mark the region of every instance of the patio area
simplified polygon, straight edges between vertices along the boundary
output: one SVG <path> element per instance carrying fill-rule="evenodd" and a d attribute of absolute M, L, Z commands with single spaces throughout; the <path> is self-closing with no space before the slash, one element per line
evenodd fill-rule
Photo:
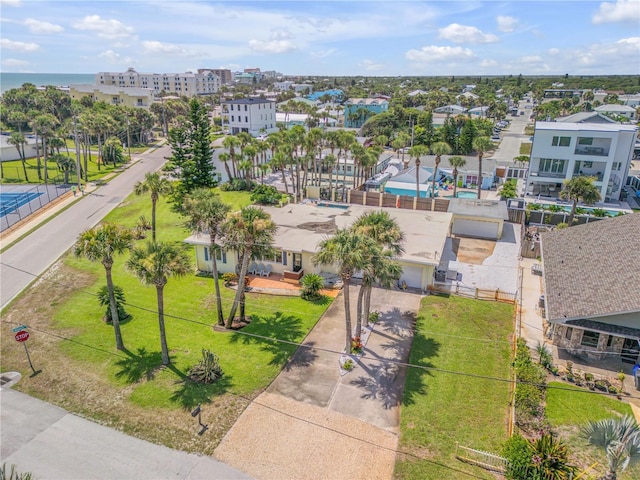
<path fill-rule="evenodd" d="M 249 281 L 247 286 L 249 291 L 253 293 L 265 293 L 275 295 L 298 296 L 301 294 L 301 286 L 284 281 L 284 276 L 280 274 L 272 273 L 267 277 L 256 275 L 247 275 Z M 340 291 L 339 289 L 322 289 L 321 293 L 332 298 L 336 298 Z"/>

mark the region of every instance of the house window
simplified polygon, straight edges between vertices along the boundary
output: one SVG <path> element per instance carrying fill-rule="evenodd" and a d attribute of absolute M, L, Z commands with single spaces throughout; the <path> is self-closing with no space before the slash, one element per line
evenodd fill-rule
<path fill-rule="evenodd" d="M 236 120 L 235 119 L 233 115 L 232 114 L 231 119 L 232 122 Z"/>
<path fill-rule="evenodd" d="M 247 105 L 244 105 L 244 110 L 247 111 L 248 109 Z"/>
<path fill-rule="evenodd" d="M 245 116 L 245 122 L 249 123 L 248 122 L 248 118 L 249 117 Z"/>
<path fill-rule="evenodd" d="M 280 264 L 283 263 L 283 256 L 284 256 L 282 251 L 277 251 L 273 253 L 275 254 L 274 255 L 268 256 L 264 256 L 260 259 L 258 259 L 258 261 L 274 263 Z"/>
<path fill-rule="evenodd" d="M 565 165 L 565 160 L 553 159 L 549 159 L 541 158 L 540 163 L 539 172 L 544 173 L 563 173 Z"/>
<path fill-rule="evenodd" d="M 607 340 L 607 345 L 606 343 L 607 348 L 609 348 L 611 347 L 613 343 L 614 337 L 613 335 L 609 335 L 609 336 Z"/>
<path fill-rule="evenodd" d="M 577 145 L 592 145 L 593 141 L 593 138 L 591 137 L 578 137 L 577 143 L 579 144 Z"/>
<path fill-rule="evenodd" d="M 571 137 L 553 136 L 552 141 L 552 146 L 559 146 L 566 147 L 570 146 L 570 143 Z"/>
<path fill-rule="evenodd" d="M 582 336 L 581 344 L 582 346 L 593 347 L 597 347 L 599 339 L 600 334 L 597 332 L 589 331 L 585 330 L 583 333 L 583 338 Z"/>
<path fill-rule="evenodd" d="M 565 333 L 565 339 L 567 340 L 571 340 L 572 336 L 573 328 L 571 327 L 567 327 Z"/>

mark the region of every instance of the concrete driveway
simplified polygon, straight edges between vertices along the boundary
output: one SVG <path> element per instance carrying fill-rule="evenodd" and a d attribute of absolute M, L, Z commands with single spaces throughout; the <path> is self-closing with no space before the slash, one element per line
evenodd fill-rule
<path fill-rule="evenodd" d="M 268 389 L 247 408 L 216 450 L 216 457 L 258 479 L 388 479 L 392 478 L 398 439 L 400 407 L 406 370 L 384 360 L 408 361 L 413 332 L 413 323 L 420 304 L 421 295 L 393 290 L 373 289 L 372 308 L 380 312 L 380 320 L 371 332 L 360 363 L 350 372 L 341 377 L 338 361 L 344 345 L 344 301 L 341 293 L 305 340 L 305 345 L 316 348 L 299 348 L 289 363 Z M 355 309 L 358 287 L 351 287 L 352 317 L 355 325 Z"/>

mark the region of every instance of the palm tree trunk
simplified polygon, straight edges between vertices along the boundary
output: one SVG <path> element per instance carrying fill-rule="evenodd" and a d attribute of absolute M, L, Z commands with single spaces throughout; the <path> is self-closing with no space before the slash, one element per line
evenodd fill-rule
<path fill-rule="evenodd" d="M 418 156 L 415 161 L 416 175 L 416 197 L 420 199 L 420 193 L 419 184 L 420 186 L 419 179 L 419 174 L 420 170 L 419 168 L 421 163 Z"/>
<path fill-rule="evenodd" d="M 346 353 L 350 353 L 351 349 L 351 343 L 352 327 L 350 309 L 350 300 L 349 295 L 350 281 L 351 277 L 349 276 L 347 277 L 343 277 L 344 293 L 345 316 L 346 336 Z"/>
<path fill-rule="evenodd" d="M 216 299 L 217 315 L 217 325 L 224 326 L 224 320 L 222 308 L 220 287 L 219 283 L 217 261 L 216 254 L 217 256 L 217 251 L 215 249 L 215 238 L 212 234 L 211 239 L 210 253 L 212 260 L 212 272 L 214 283 Z"/>
<path fill-rule="evenodd" d="M 155 242 L 156 240 L 156 207 L 157 199 L 155 199 L 152 195 L 152 241 Z"/>
<path fill-rule="evenodd" d="M 370 283 L 366 288 L 364 302 L 364 313 L 363 313 L 365 321 L 365 325 L 369 325 L 369 320 L 371 305 L 371 298 L 372 286 Z"/>
<path fill-rule="evenodd" d="M 478 177 L 477 182 L 478 180 L 477 191 L 477 195 L 478 199 L 481 199 L 481 195 L 482 175 L 482 156 L 481 153 L 478 157 L 479 163 Z"/>
<path fill-rule="evenodd" d="M 285 187 L 285 191 L 287 195 L 289 195 L 289 191 L 287 181 L 286 179 L 285 168 L 286 167 L 282 166 L 281 170 L 283 182 Z"/>
<path fill-rule="evenodd" d="M 43 150 L 44 172 L 44 183 L 47 184 L 48 182 L 48 156 L 46 140 L 46 136 L 43 136 L 42 143 L 43 141 Z"/>
<path fill-rule="evenodd" d="M 572 202 L 572 208 L 569 216 L 568 223 L 569 226 L 572 226 L 577 206 L 577 199 L 574 198 Z"/>
<path fill-rule="evenodd" d="M 158 317 L 160 336 L 161 346 L 162 364 L 166 366 L 170 364 L 170 361 L 167 343 L 164 319 L 163 286 L 156 286 L 157 293 L 158 313 Z"/>
<path fill-rule="evenodd" d="M 124 345 L 121 333 L 117 306 L 115 298 L 113 281 L 112 280 L 112 271 L 111 267 L 105 266 L 107 286 L 109 295 L 109 300 L 111 313 L 112 323 L 113 324 L 116 342 L 116 348 L 119 350 L 124 350 Z"/>
<path fill-rule="evenodd" d="M 363 282 L 359 289 L 357 301 L 357 313 L 356 324 L 355 337 L 361 337 L 362 329 L 363 305 L 364 293 L 366 289 L 365 286 L 365 278 L 363 278 Z"/>
<path fill-rule="evenodd" d="M 454 185 L 453 194 L 453 198 L 456 198 L 456 195 L 458 183 L 458 173 L 457 169 L 454 169 L 453 174 Z"/>
<path fill-rule="evenodd" d="M 246 245 L 239 275 L 237 289 L 232 306 L 231 311 L 227 320 L 226 328 L 231 328 L 236 312 L 241 301 L 243 292 L 245 287 L 245 277 L 247 273 L 250 255 L 250 248 Z"/>
<path fill-rule="evenodd" d="M 36 139 L 36 146 L 37 164 L 37 168 L 38 180 L 42 180 L 41 163 L 40 154 L 40 150 L 38 142 L 38 132 L 36 128 L 34 128 L 34 132 Z"/>

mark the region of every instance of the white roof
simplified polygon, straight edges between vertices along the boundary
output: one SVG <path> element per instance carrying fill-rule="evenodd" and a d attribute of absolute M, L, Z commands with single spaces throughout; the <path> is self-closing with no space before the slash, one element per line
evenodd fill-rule
<path fill-rule="evenodd" d="M 631 125 L 624 125 L 616 123 L 612 124 L 580 123 L 548 122 L 542 122 L 540 121 L 535 124 L 535 130 L 575 131 L 589 131 L 612 132 L 620 132 L 624 131 L 629 132 L 634 132 L 637 130 L 637 126 Z"/>
<path fill-rule="evenodd" d="M 636 112 L 634 108 L 626 105 L 610 104 L 605 104 L 607 105 L 602 105 L 595 108 L 594 110 L 598 112 L 618 112 L 631 113 Z"/>
<path fill-rule="evenodd" d="M 105 94 L 111 94 L 115 95 L 122 94 L 129 96 L 154 96 L 154 90 L 150 88 L 132 87 L 128 87 L 113 85 L 104 85 L 82 84 L 72 84 L 69 88 L 81 93 L 92 93 L 98 91 Z"/>

